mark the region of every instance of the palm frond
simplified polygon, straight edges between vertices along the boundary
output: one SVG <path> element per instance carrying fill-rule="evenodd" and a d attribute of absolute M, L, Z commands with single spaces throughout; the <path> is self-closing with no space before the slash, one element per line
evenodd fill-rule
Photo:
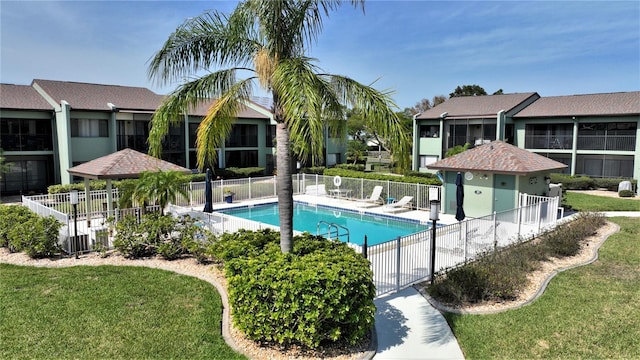
<path fill-rule="evenodd" d="M 364 85 L 352 79 L 343 76 L 331 75 L 331 83 L 337 94 L 341 94 L 341 99 L 344 104 L 349 105 L 360 110 L 368 127 L 376 129 L 376 133 L 381 137 L 387 139 L 392 149 L 394 158 L 401 169 L 408 169 L 410 164 L 411 141 L 405 131 L 399 131 L 403 126 L 401 121 L 394 109 L 397 111 L 397 107 L 391 98 L 391 92 L 387 91 L 379 91 L 369 86 Z"/>
<path fill-rule="evenodd" d="M 232 68 L 218 71 L 201 77 L 190 82 L 183 84 L 170 94 L 156 111 L 151 120 L 148 140 L 149 146 L 149 155 L 160 158 L 162 151 L 162 141 L 169 131 L 170 126 L 176 124 L 181 123 L 184 119 L 184 114 L 204 103 L 210 103 L 224 94 L 237 88 L 237 84 L 236 75 L 238 68 Z M 249 78 L 242 82 L 244 89 L 241 94 L 244 99 L 248 99 L 251 92 L 251 84 L 254 78 Z"/>
<path fill-rule="evenodd" d="M 250 98 L 251 90 L 251 79 L 236 82 L 230 89 L 215 100 L 208 109 L 207 114 L 199 125 L 196 138 L 197 156 L 197 166 L 201 171 L 207 163 L 217 163 L 216 150 L 222 146 L 224 140 L 230 133 L 238 113 Z"/>
<path fill-rule="evenodd" d="M 249 65 L 253 58 L 253 53 L 258 49 L 256 45 L 257 35 L 251 27 L 251 23 L 237 16 L 230 16 L 214 11 L 187 20 L 172 33 L 162 47 L 149 61 L 148 77 L 157 84 L 163 85 L 181 81 L 193 74 L 210 68 L 215 65 L 221 67 Z"/>

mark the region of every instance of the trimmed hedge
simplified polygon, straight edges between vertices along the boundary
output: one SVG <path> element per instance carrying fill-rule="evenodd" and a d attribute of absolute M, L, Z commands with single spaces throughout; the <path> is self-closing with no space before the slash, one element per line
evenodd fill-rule
<path fill-rule="evenodd" d="M 610 191 L 618 191 L 618 187 L 620 182 L 627 180 L 632 183 L 633 188 L 637 188 L 637 180 L 633 179 L 615 178 L 592 178 L 585 176 L 574 176 L 562 174 L 551 174 L 551 179 L 552 183 L 561 183 L 564 190 L 587 190 L 605 188 Z"/>
<path fill-rule="evenodd" d="M 218 257 L 224 261 L 225 274 L 229 282 L 229 300 L 233 310 L 233 319 L 237 327 L 253 340 L 280 344 L 285 346 L 296 345 L 317 348 L 323 343 L 346 342 L 353 344 L 367 335 L 374 323 L 375 307 L 373 300 L 375 293 L 369 262 L 344 243 L 337 241 L 332 241 L 306 233 L 295 237 L 293 251 L 282 255 L 279 244 L 279 233 L 268 229 L 256 232 L 242 231 L 232 234 L 224 234 L 216 244 Z"/>
<path fill-rule="evenodd" d="M 63 225 L 52 216 L 44 217 L 39 216 L 26 207 L 19 205 L 0 205 L 0 247 L 6 247 L 12 252 L 19 252 L 23 251 L 32 258 L 38 258 L 51 257 L 60 254 L 61 250 L 58 244 L 59 236 L 59 229 Z"/>
<path fill-rule="evenodd" d="M 415 174 L 403 176 L 381 174 L 379 173 L 371 173 L 340 169 L 337 168 L 325 169 L 323 176 L 339 176 L 349 178 L 360 178 L 374 180 L 390 181 L 408 183 L 415 183 L 427 185 L 441 185 L 441 183 L 437 177 L 433 174 L 428 174 L 417 176 Z"/>

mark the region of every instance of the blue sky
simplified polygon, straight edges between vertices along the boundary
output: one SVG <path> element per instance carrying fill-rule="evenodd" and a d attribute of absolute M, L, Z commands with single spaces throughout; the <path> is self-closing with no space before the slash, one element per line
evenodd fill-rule
<path fill-rule="evenodd" d="M 640 90 L 640 1 L 367 1 L 364 14 L 347 3 L 325 20 L 323 32 L 309 53 L 323 71 L 348 76 L 382 90 L 391 90 L 399 108 L 411 107 L 422 99 L 451 93 L 457 85 L 478 84 L 490 93 L 502 88 L 505 93 L 537 92 L 542 96 L 548 96 Z M 0 82 L 29 85 L 34 78 L 146 87 L 161 94 L 168 93 L 173 87 L 156 87 L 147 77 L 147 61 L 159 49 L 172 31 L 186 19 L 211 9 L 229 12 L 235 7 L 235 1 L 8 1 L 0 0 Z"/>

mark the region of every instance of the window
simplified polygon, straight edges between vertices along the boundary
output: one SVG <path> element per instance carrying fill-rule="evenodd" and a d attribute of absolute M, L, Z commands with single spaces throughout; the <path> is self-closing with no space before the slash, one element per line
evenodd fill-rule
<path fill-rule="evenodd" d="M 435 137 L 435 138 L 439 137 L 439 125 L 420 125 L 419 129 L 420 137 L 423 138 Z"/>
<path fill-rule="evenodd" d="M 16 119 L 2 118 L 0 121 L 0 148 L 6 151 L 44 151 L 51 150 L 53 145 L 51 119 Z"/>
<path fill-rule="evenodd" d="M 241 124 L 237 124 L 233 126 L 231 133 L 226 141 L 226 147 L 258 147 L 258 125 Z"/>
<path fill-rule="evenodd" d="M 276 126 L 274 125 L 267 125 L 266 130 L 266 147 L 274 147 L 274 141 L 276 134 Z"/>
<path fill-rule="evenodd" d="M 108 120 L 92 119 L 79 119 L 71 118 L 71 137 L 109 137 L 108 126 Z"/>
<path fill-rule="evenodd" d="M 243 151 L 226 151 L 225 156 L 225 167 L 236 167 L 240 168 L 249 167 L 258 167 L 258 150 L 245 150 Z"/>
<path fill-rule="evenodd" d="M 421 168 L 425 168 L 429 165 L 437 161 L 438 161 L 438 156 L 430 155 L 421 155 L 419 159 L 420 163 L 419 166 Z"/>
<path fill-rule="evenodd" d="M 192 148 L 196 148 L 197 130 L 199 126 L 199 124 L 195 123 L 190 123 L 189 126 L 189 147 Z"/>

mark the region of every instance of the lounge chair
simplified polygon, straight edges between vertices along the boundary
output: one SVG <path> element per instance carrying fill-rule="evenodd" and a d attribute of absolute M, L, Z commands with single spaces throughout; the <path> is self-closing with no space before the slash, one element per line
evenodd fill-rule
<path fill-rule="evenodd" d="M 411 201 L 412 203 L 413 197 L 414 196 L 404 196 L 404 197 L 397 201 L 383 206 L 382 209 L 385 212 L 391 212 L 393 213 L 403 211 L 411 210 L 412 208 Z"/>
<path fill-rule="evenodd" d="M 383 186 L 375 186 L 369 198 L 363 200 L 358 202 L 356 205 L 356 207 L 364 208 L 378 206 L 382 204 L 382 200 L 381 196 L 383 188 Z"/>
<path fill-rule="evenodd" d="M 306 186 L 305 190 L 305 194 L 308 195 L 312 195 L 323 196 L 327 195 L 327 192 L 324 184 L 320 184 L 322 185 L 312 185 Z"/>

